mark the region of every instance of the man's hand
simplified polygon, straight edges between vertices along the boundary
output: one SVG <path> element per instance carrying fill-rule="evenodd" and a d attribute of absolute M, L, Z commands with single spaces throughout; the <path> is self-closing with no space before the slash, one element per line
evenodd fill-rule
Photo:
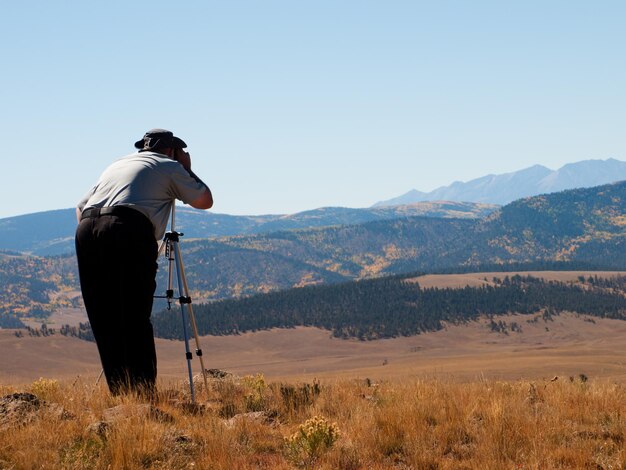
<path fill-rule="evenodd" d="M 186 170 L 189 171 L 191 170 L 191 161 L 190 154 L 182 149 L 175 149 L 175 159 L 180 163 L 181 163 Z"/>

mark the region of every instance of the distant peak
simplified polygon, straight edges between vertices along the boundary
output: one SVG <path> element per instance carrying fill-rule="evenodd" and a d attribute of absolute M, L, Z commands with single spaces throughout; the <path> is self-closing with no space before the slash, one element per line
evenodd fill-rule
<path fill-rule="evenodd" d="M 592 159 L 566 164 L 557 170 L 553 170 L 543 165 L 538 164 L 513 172 L 499 174 L 490 174 L 464 182 L 456 181 L 447 186 L 443 186 L 427 193 L 420 192 L 414 189 L 398 197 L 388 200 L 379 202 L 374 206 L 391 206 L 424 201 L 444 200 L 457 201 L 468 201 L 478 203 L 490 203 L 503 205 L 520 198 L 570 189 L 596 186 L 626 179 L 626 162 L 611 158 L 603 160 L 599 159 Z"/>
<path fill-rule="evenodd" d="M 535 164 L 530 167 L 527 168 L 530 169 L 539 169 L 551 171 L 554 171 L 549 168 L 543 165 L 539 164 Z"/>

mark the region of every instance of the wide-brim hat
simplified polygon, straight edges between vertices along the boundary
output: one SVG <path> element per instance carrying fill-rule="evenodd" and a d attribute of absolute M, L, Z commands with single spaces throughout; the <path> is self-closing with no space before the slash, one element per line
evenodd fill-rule
<path fill-rule="evenodd" d="M 152 129 L 145 133 L 142 139 L 134 143 L 135 148 L 139 149 L 148 150 L 156 148 L 186 148 L 187 144 L 181 139 L 173 135 L 173 132 L 163 129 Z"/>

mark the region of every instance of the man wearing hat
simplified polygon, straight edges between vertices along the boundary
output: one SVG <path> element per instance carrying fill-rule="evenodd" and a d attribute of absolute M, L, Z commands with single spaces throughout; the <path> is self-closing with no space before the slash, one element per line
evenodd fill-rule
<path fill-rule="evenodd" d="M 163 129 L 152 129 L 134 144 L 138 151 L 114 162 L 103 172 L 98 181 L 79 203 L 77 209 L 78 225 L 75 239 L 80 281 L 84 302 L 97 345 L 108 386 L 113 394 L 130 391 L 151 395 L 155 392 L 156 372 L 156 356 L 152 326 L 150 320 L 156 281 L 158 240 L 163 239 L 172 205 L 178 199 L 198 209 L 209 209 L 213 204 L 211 190 L 192 172 L 190 154 L 182 150 L 188 146 L 171 132 Z"/>

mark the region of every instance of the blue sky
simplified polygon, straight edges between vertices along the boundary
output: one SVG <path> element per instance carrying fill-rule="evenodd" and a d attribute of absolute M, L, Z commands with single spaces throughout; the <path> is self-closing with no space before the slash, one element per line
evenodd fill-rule
<path fill-rule="evenodd" d="M 236 214 L 289 213 L 325 206 L 365 207 L 414 189 L 428 191 L 457 180 L 465 181 L 491 173 L 504 173 L 539 164 L 555 169 L 567 163 L 593 158 L 626 160 L 626 68 L 623 51 L 626 45 L 626 2 L 539 1 L 369 1 L 365 0 L 305 1 L 159 1 L 23 1 L 4 4 L 0 44 L 3 67 L 0 76 L 0 134 L 3 145 L 0 217 L 74 206 L 110 162 L 132 151 L 132 143 L 153 127 L 169 128 L 188 142 L 195 171 L 212 187 L 215 199 L 214 212 Z"/>

